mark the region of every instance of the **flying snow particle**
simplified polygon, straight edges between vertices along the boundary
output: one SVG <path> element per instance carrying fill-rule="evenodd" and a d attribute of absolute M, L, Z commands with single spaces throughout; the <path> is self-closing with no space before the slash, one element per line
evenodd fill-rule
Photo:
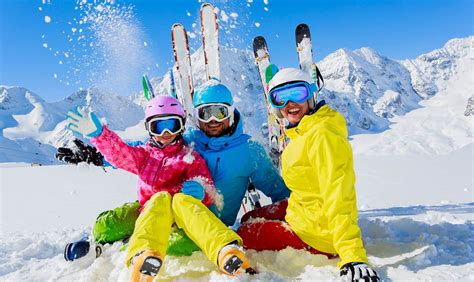
<path fill-rule="evenodd" d="M 191 15 L 192 14 L 188 11 L 186 11 L 186 14 L 189 18 Z"/>
<path fill-rule="evenodd" d="M 71 30 L 74 34 L 77 30 L 77 28 L 71 28 Z"/>
<path fill-rule="evenodd" d="M 55 74 L 54 72 L 53 76 L 56 80 L 58 76 L 56 73 Z"/>
<path fill-rule="evenodd" d="M 221 14 L 220 12 L 221 17 L 224 22 L 228 22 L 229 16 L 224 12 L 226 11 L 221 10 Z"/>
<path fill-rule="evenodd" d="M 260 27 L 261 24 L 259 22 L 255 22 L 254 24 L 257 28 Z"/>
<path fill-rule="evenodd" d="M 64 56 L 67 58 L 69 58 L 69 54 L 66 52 L 64 52 Z"/>
<path fill-rule="evenodd" d="M 61 61 L 60 59 L 59 64 L 62 65 L 63 63 L 62 59 Z"/>
<path fill-rule="evenodd" d="M 231 17 L 235 19 L 238 17 L 238 14 L 234 12 L 232 12 L 231 14 L 230 12 L 230 17 Z"/>
<path fill-rule="evenodd" d="M 45 23 L 50 23 L 51 21 L 51 17 L 49 16 L 45 16 L 44 19 Z"/>
<path fill-rule="evenodd" d="M 267 13 L 269 9 L 266 7 L 264 7 L 264 9 Z"/>
<path fill-rule="evenodd" d="M 42 45 L 44 48 L 48 48 L 48 44 L 47 43 L 43 43 Z"/>
<path fill-rule="evenodd" d="M 41 11 L 42 11 L 42 7 L 38 7 L 38 10 Z"/>
<path fill-rule="evenodd" d="M 253 0 L 247 0 L 248 3 L 253 3 Z"/>
<path fill-rule="evenodd" d="M 145 41 L 144 40 L 143 44 L 146 48 L 148 45 L 149 44 Z"/>
<path fill-rule="evenodd" d="M 95 8 L 95 9 L 100 12 L 102 12 L 104 10 L 104 6 L 100 4 Z"/>
<path fill-rule="evenodd" d="M 196 33 L 192 32 L 189 32 L 188 30 L 187 34 L 189 38 L 194 38 L 192 39 L 196 38 Z"/>
<path fill-rule="evenodd" d="M 267 5 L 269 4 L 269 1 L 267 0 L 263 0 L 264 4 Z"/>
<path fill-rule="evenodd" d="M 246 76 L 245 75 L 241 75 L 241 80 L 243 80 L 243 82 L 246 78 Z"/>

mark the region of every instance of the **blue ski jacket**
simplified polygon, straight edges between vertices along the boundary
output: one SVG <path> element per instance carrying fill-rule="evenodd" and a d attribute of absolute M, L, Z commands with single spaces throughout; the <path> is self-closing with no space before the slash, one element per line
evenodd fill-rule
<path fill-rule="evenodd" d="M 250 136 L 243 133 L 243 123 L 240 117 L 240 113 L 235 109 L 234 116 L 236 126 L 234 131 L 229 135 L 218 137 L 210 137 L 200 130 L 192 129 L 184 136 L 186 142 L 195 148 L 206 161 L 216 188 L 223 197 L 223 207 L 218 216 L 226 225 L 231 226 L 234 224 L 250 180 L 256 188 L 272 199 L 273 202 L 279 201 L 288 197 L 290 192 L 262 146 L 257 142 L 250 140 Z"/>

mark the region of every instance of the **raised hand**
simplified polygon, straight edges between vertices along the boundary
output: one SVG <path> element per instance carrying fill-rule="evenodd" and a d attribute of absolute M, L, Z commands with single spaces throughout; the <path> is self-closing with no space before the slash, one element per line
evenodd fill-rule
<path fill-rule="evenodd" d="M 83 109 L 77 107 L 72 111 L 68 112 L 66 121 L 68 122 L 67 128 L 73 131 L 90 138 L 99 136 L 102 132 L 103 127 L 97 116 L 91 111 L 87 111 Z"/>

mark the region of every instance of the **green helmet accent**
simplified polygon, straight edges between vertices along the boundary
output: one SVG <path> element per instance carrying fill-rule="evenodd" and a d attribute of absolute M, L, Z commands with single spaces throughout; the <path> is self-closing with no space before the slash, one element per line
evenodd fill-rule
<path fill-rule="evenodd" d="M 224 85 L 217 80 L 213 79 L 205 83 L 195 90 L 193 97 L 193 103 L 194 107 L 204 104 L 215 103 L 222 103 L 227 104 L 231 106 L 233 105 L 233 100 L 231 91 Z"/>

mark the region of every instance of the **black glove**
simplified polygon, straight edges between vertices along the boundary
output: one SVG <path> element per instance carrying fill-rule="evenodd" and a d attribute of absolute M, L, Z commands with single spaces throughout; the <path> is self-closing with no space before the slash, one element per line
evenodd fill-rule
<path fill-rule="evenodd" d="M 344 280 L 353 281 L 360 281 L 358 280 L 367 281 L 380 281 L 380 279 L 376 271 L 369 267 L 367 264 L 358 262 L 351 262 L 353 263 L 348 263 L 346 264 L 341 268 L 340 275 Z"/>
<path fill-rule="evenodd" d="M 59 147 L 56 154 L 56 158 L 60 161 L 73 164 L 77 164 L 81 162 L 85 162 L 89 164 L 93 164 L 97 166 L 103 166 L 103 155 L 94 147 L 83 143 L 80 139 L 76 139 L 72 142 L 76 145 L 71 148 L 63 147 Z"/>

